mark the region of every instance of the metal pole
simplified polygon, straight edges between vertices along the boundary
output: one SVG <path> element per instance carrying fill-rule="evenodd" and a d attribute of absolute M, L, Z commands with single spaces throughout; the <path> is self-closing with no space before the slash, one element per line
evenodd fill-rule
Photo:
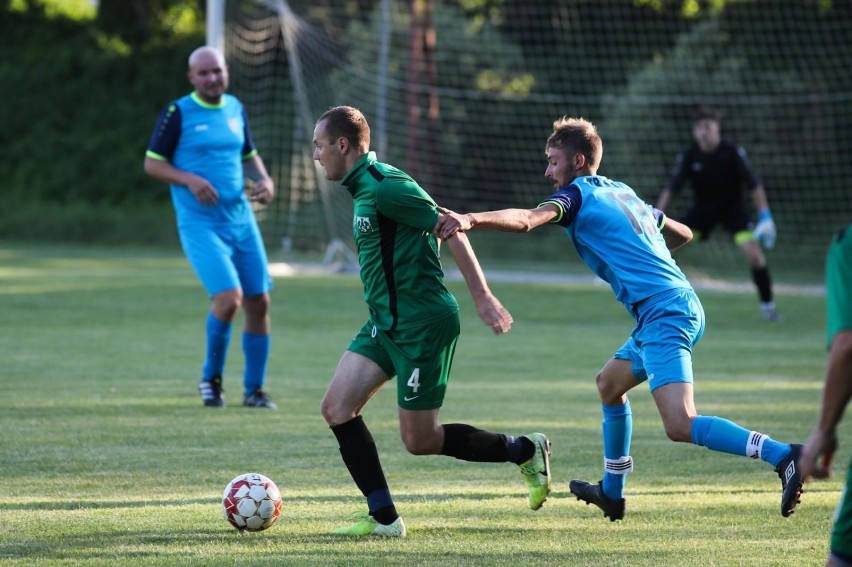
<path fill-rule="evenodd" d="M 390 36 L 390 0 L 382 0 L 381 7 L 381 27 L 379 59 L 377 69 L 377 92 L 376 150 L 379 159 L 387 159 L 387 143 L 386 128 L 387 106 L 387 76 Z"/>
<path fill-rule="evenodd" d="M 206 39 L 207 45 L 215 47 L 224 53 L 224 29 L 225 7 L 226 0 L 206 0 Z"/>

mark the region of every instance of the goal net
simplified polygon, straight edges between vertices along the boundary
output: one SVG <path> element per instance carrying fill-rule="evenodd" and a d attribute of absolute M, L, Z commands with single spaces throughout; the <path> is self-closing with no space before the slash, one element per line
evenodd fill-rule
<path fill-rule="evenodd" d="M 852 51 L 852 3 L 835 1 L 561 0 L 227 0 L 223 41 L 232 76 L 232 89 L 246 104 L 256 142 L 277 183 L 278 199 L 261 213 L 262 229 L 272 250 L 280 245 L 286 254 L 314 253 L 329 260 L 339 255 L 352 260 L 351 197 L 336 183 L 326 181 L 311 158 L 314 120 L 332 105 L 345 104 L 359 107 L 369 119 L 377 157 L 409 172 L 440 204 L 461 212 L 506 207 L 534 207 L 553 190 L 545 176 L 544 143 L 555 117 L 582 116 L 596 122 L 605 144 L 600 174 L 629 183 L 647 202 L 654 203 L 672 168 L 676 154 L 691 143 L 691 120 L 697 106 L 712 105 L 721 110 L 723 136 L 744 146 L 767 191 L 779 234 L 777 244 L 767 255 L 776 273 L 819 275 L 831 233 L 852 219 Z M 471 237 L 482 261 L 493 266 L 564 262 L 570 246 L 555 227 L 523 236 L 475 233 Z M 709 270 L 733 266 L 743 275 L 741 254 L 720 226 L 705 244 L 686 247 L 678 262 Z M 667 212 L 676 219 L 692 201 L 688 186 Z"/>

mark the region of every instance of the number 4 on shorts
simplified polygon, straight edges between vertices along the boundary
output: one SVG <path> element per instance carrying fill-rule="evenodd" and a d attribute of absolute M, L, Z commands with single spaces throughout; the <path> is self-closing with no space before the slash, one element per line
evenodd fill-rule
<path fill-rule="evenodd" d="M 412 393 L 417 393 L 420 386 L 419 376 L 420 372 L 419 368 L 415 368 L 407 382 L 407 385 L 412 389 Z"/>

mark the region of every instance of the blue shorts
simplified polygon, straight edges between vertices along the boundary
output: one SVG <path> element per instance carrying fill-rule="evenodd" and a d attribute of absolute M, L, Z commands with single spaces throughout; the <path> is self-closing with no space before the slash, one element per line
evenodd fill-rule
<path fill-rule="evenodd" d="M 273 288 L 268 269 L 268 262 L 264 244 L 257 223 L 207 226 L 203 225 L 182 226 L 178 229 L 183 250 L 189 262 L 208 293 L 211 297 L 221 292 L 232 289 L 241 289 L 245 297 L 250 297 L 263 294 Z"/>
<path fill-rule="evenodd" d="M 638 321 L 626 343 L 614 354 L 614 358 L 631 362 L 634 376 L 641 382 L 647 380 L 651 391 L 669 383 L 693 383 L 692 348 L 702 337 L 705 327 L 703 308 L 695 292 L 689 289 L 676 289 L 658 294 L 647 299 L 637 308 Z"/>

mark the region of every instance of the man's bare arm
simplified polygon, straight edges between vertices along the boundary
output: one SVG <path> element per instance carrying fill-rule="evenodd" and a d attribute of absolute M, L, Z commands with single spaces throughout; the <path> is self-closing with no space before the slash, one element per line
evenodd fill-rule
<path fill-rule="evenodd" d="M 477 228 L 485 228 L 505 232 L 527 232 L 550 222 L 558 216 L 560 212 L 557 206 L 549 203 L 533 209 L 525 209 L 515 208 L 464 214 L 456 213 L 448 209 L 438 207 L 441 212 L 436 230 L 440 237 L 445 239 L 459 231 L 464 232 Z"/>
<path fill-rule="evenodd" d="M 494 333 L 499 335 L 508 332 L 513 322 L 512 316 L 492 293 L 488 286 L 483 272 L 467 237 L 464 233 L 460 232 L 445 241 L 456 263 L 464 278 L 476 305 L 480 319 L 487 325 L 491 327 Z"/>

